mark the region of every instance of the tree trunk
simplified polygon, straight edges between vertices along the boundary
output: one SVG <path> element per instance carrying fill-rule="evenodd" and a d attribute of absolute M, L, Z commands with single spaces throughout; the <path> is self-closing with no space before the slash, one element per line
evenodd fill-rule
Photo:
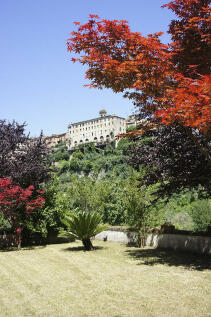
<path fill-rule="evenodd" d="M 84 238 L 86 239 L 82 239 L 82 242 L 84 246 L 84 250 L 87 251 L 93 250 L 93 246 L 91 241 L 90 238 Z"/>
<path fill-rule="evenodd" d="M 18 238 L 18 251 L 22 250 L 21 249 L 21 241 L 22 243 L 21 235 L 19 235 Z"/>

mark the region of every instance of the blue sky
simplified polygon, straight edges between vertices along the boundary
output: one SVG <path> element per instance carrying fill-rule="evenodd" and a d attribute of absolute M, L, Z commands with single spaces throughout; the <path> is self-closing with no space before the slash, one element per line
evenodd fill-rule
<path fill-rule="evenodd" d="M 10 121 L 14 119 L 20 123 L 27 122 L 27 130 L 31 132 L 31 136 L 37 136 L 42 129 L 45 135 L 65 132 L 69 123 L 96 117 L 103 106 L 109 114 L 115 114 L 125 117 L 129 115 L 134 109 L 131 101 L 122 98 L 121 94 L 115 94 L 109 90 L 100 90 L 83 87 L 87 82 L 84 78 L 84 68 L 78 64 L 72 64 L 66 48 L 66 42 L 70 32 L 75 29 L 72 21 L 86 22 L 89 14 L 97 14 L 103 18 L 128 20 L 132 30 L 142 32 L 143 35 L 160 31 L 166 32 L 173 15 L 169 10 L 160 8 L 161 5 L 170 1 L 148 0 L 132 0 L 128 1 L 118 0 L 83 0 L 79 1 L 67 0 L 0 0 L 0 36 L 1 40 L 0 61 L 0 119 L 6 119 Z M 169 34 L 162 36 L 165 43 L 170 42 Z"/>

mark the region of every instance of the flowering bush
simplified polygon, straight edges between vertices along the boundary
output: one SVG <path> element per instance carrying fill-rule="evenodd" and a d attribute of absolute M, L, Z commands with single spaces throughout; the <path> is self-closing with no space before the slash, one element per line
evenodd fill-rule
<path fill-rule="evenodd" d="M 10 223 L 12 227 L 14 232 L 17 236 L 17 243 L 20 249 L 21 245 L 21 235 L 22 229 L 24 225 L 29 218 L 33 211 L 37 208 L 42 207 L 45 200 L 43 196 L 44 191 L 35 190 L 33 185 L 28 187 L 29 188 L 24 189 L 17 185 L 13 184 L 12 180 L 8 178 L 0 178 L 0 211 L 3 215 Z"/>

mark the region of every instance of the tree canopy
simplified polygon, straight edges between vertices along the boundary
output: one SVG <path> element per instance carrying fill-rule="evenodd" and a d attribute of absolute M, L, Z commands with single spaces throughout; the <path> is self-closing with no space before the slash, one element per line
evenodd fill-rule
<path fill-rule="evenodd" d="M 201 185 L 207 188 L 211 174 L 210 168 L 211 164 L 210 146 L 211 126 L 211 112 L 210 39 L 210 0 L 174 0 L 163 6 L 173 11 L 176 17 L 170 24 L 169 32 L 173 41 L 169 44 L 163 44 L 160 39 L 161 31 L 144 37 L 140 32 L 132 32 L 127 21 L 101 19 L 96 15 L 90 15 L 87 23 L 82 25 L 76 21 L 77 31 L 73 31 L 67 42 L 68 50 L 73 56 L 72 61 L 89 66 L 85 76 L 92 82 L 87 86 L 101 89 L 110 88 L 115 92 L 122 92 L 124 96 L 130 98 L 138 108 L 140 117 L 145 119 L 146 125 L 126 134 L 131 136 L 142 135 L 141 139 L 147 138 L 151 132 L 153 136 L 150 142 L 146 143 L 140 142 L 140 148 L 132 156 L 131 163 L 136 157 L 136 164 L 145 166 L 148 174 L 144 178 L 149 182 L 162 181 L 164 193 L 170 193 L 181 188 Z"/>
<path fill-rule="evenodd" d="M 89 22 L 81 26 L 80 22 L 74 22 L 78 27 L 78 31 L 73 31 L 67 43 L 69 52 L 83 55 L 71 58 L 73 62 L 77 61 L 88 66 L 86 77 L 91 80 L 90 87 L 109 88 L 116 92 L 123 92 L 125 97 L 129 97 L 138 105 L 143 116 L 153 119 L 158 119 L 167 125 L 177 120 L 183 125 L 196 128 L 206 134 L 210 133 L 211 112 L 210 103 L 210 91 L 211 83 L 208 66 L 209 60 L 205 59 L 209 54 L 208 40 L 210 12 L 209 1 L 184 0 L 175 0 L 166 5 L 170 9 L 178 16 L 178 20 L 172 21 L 169 32 L 172 36 L 173 42 L 168 45 L 161 43 L 160 38 L 161 32 L 150 34 L 146 37 L 142 36 L 140 32 L 131 32 L 127 21 L 109 20 L 101 19 L 96 15 L 90 15 Z"/>
<path fill-rule="evenodd" d="M 25 130 L 26 124 L 20 124 L 14 121 L 12 122 L 6 122 L 6 120 L 0 120 L 0 178 L 7 177 L 11 178 L 16 185 L 19 185 L 25 188 L 31 185 L 38 187 L 39 184 L 49 178 L 48 150 L 42 134 L 37 138 L 31 138 L 25 134 Z"/>

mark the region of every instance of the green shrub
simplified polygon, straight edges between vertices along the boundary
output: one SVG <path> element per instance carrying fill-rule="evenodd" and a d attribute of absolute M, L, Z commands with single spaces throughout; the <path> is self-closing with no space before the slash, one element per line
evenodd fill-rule
<path fill-rule="evenodd" d="M 193 203 L 192 207 L 190 211 L 190 214 L 193 220 L 194 224 L 194 230 L 199 231 L 206 231 L 207 228 L 210 224 L 211 226 L 211 201 L 206 199 L 202 199 L 204 200 L 199 200 L 194 203 Z"/>
<path fill-rule="evenodd" d="M 5 219 L 3 215 L 3 214 L 0 213 L 0 234 L 7 233 L 13 232 L 12 231 L 12 227 L 8 220 Z"/>
<path fill-rule="evenodd" d="M 73 153 L 72 156 L 74 159 L 82 160 L 84 157 L 84 155 L 81 151 L 77 151 Z"/>
<path fill-rule="evenodd" d="M 91 173 L 90 172 L 93 168 L 93 164 L 90 160 L 86 160 L 83 165 L 83 171 L 87 174 Z"/>
<path fill-rule="evenodd" d="M 66 216 L 63 221 L 66 226 L 69 230 L 66 232 L 61 232 L 60 236 L 62 237 L 67 236 L 73 236 L 78 239 L 82 240 L 82 242 L 86 251 L 90 251 L 93 247 L 90 238 L 93 237 L 102 231 L 107 229 L 107 225 L 101 223 L 102 221 L 100 215 L 96 212 L 78 212 L 80 213 L 76 213 L 71 216 Z"/>
<path fill-rule="evenodd" d="M 69 160 L 69 153 L 67 152 L 62 152 L 58 151 L 52 155 L 52 159 L 56 162 L 60 161 L 61 160 L 67 160 L 65 161 Z"/>
<path fill-rule="evenodd" d="M 76 159 L 77 158 L 72 158 L 70 162 L 69 163 L 69 170 L 72 171 L 77 172 L 81 170 L 81 164 L 80 160 Z"/>

